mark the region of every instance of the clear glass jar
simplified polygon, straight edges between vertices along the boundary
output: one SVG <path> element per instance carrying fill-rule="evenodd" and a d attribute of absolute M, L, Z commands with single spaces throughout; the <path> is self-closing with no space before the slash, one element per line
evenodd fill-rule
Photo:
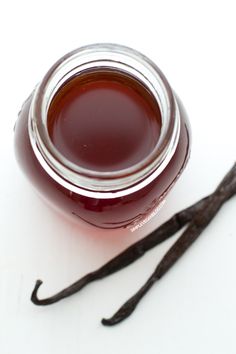
<path fill-rule="evenodd" d="M 98 227 L 107 228 L 125 227 L 129 225 L 135 225 L 147 217 L 156 208 L 179 177 L 185 166 L 189 156 L 190 148 L 190 130 L 186 114 L 180 101 L 157 66 L 149 58 L 134 50 L 120 45 L 110 44 L 95 44 L 80 48 L 66 55 L 56 62 L 23 105 L 15 127 L 15 148 L 17 160 L 27 176 L 43 197 L 58 209 L 67 214 L 72 215 Z M 133 77 L 145 86 L 153 96 L 158 104 L 161 114 L 161 129 L 160 136 L 153 150 L 141 161 L 127 168 L 116 171 L 95 171 L 77 165 L 61 154 L 54 145 L 49 135 L 47 121 L 47 115 L 50 104 L 55 96 L 67 81 L 90 70 L 100 70 L 104 68 L 117 72 L 121 72 Z"/>

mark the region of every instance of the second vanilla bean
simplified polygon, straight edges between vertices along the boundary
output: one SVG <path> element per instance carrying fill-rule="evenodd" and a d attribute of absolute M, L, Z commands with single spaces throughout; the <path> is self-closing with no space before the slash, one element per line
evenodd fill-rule
<path fill-rule="evenodd" d="M 141 287 L 139 291 L 134 295 L 109 319 L 102 319 L 102 325 L 111 326 L 117 324 L 127 318 L 133 312 L 140 301 L 153 285 L 157 281 L 166 273 L 185 252 L 200 235 L 217 213 L 223 204 L 230 198 L 236 194 L 236 163 L 232 168 L 215 191 L 210 197 L 205 204 L 197 213 L 187 228 L 165 255 L 145 284 Z"/>

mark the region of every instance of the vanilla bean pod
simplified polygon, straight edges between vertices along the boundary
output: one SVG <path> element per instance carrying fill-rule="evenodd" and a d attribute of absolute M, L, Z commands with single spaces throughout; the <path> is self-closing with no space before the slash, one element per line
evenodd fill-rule
<path fill-rule="evenodd" d="M 147 236 L 130 246 L 98 269 L 86 275 L 71 285 L 51 297 L 43 299 L 39 299 L 37 295 L 38 294 L 38 290 L 42 283 L 42 280 L 37 280 L 31 296 L 31 301 L 37 305 L 48 305 L 59 301 L 76 293 L 90 283 L 96 280 L 101 279 L 114 273 L 129 265 L 141 257 L 149 250 L 164 241 L 170 237 L 186 225 L 191 220 L 198 210 L 200 210 L 205 204 L 210 197 L 206 197 L 189 207 L 177 213 L 171 218 Z"/>
<path fill-rule="evenodd" d="M 207 200 L 205 204 L 200 208 L 187 228 L 165 255 L 145 284 L 140 288 L 138 292 L 134 295 L 109 319 L 103 319 L 102 322 L 104 325 L 111 326 L 116 324 L 124 320 L 133 312 L 140 301 L 153 285 L 157 281 L 163 277 L 166 273 L 194 242 L 200 235 L 212 220 L 224 203 L 234 195 L 236 194 L 236 163 L 232 168 L 212 195 Z"/>

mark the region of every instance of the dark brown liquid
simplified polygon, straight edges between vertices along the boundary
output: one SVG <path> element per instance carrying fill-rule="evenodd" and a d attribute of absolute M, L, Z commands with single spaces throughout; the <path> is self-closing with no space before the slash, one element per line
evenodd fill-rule
<path fill-rule="evenodd" d="M 31 182 L 43 197 L 52 205 L 57 209 L 63 211 L 67 215 L 73 215 L 82 219 L 94 225 L 106 228 L 112 228 L 124 226 L 144 218 L 155 208 L 179 176 L 186 163 L 189 153 L 189 139 L 188 124 L 186 118 L 186 114 L 180 101 L 178 99 L 178 105 L 180 110 L 181 122 L 180 136 L 177 148 L 171 160 L 162 173 L 152 182 L 140 190 L 131 194 L 121 197 L 116 197 L 109 199 L 101 199 L 86 197 L 77 193 L 72 193 L 52 179 L 39 163 L 32 149 L 28 132 L 28 119 L 32 96 L 27 99 L 23 106 L 18 120 L 15 127 L 15 149 L 17 158 L 23 170 Z"/>
<path fill-rule="evenodd" d="M 159 138 L 161 126 L 161 115 L 157 102 L 148 89 L 137 80 L 123 73 L 111 71 L 104 71 L 88 72 L 73 78 L 66 82 L 53 99 L 50 105 L 48 113 L 48 128 L 50 137 L 55 147 L 69 160 L 82 167 L 98 171 L 114 171 L 127 168 L 143 160 L 154 148 Z"/>

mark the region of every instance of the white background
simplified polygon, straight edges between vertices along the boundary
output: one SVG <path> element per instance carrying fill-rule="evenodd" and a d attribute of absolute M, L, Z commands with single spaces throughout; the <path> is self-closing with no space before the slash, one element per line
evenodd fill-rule
<path fill-rule="evenodd" d="M 125 300 L 135 292 L 148 277 L 164 253 L 173 241 L 169 241 L 151 251 L 132 266 L 102 281 L 98 281 L 71 298 L 49 307 L 36 307 L 29 300 L 35 280 L 39 277 L 45 281 L 40 290 L 40 296 L 48 296 L 74 281 L 88 271 L 96 268 L 162 222 L 175 212 L 211 192 L 236 159 L 236 16 L 235 1 L 224 0 L 172 1 L 122 1 L 80 1 L 2 1 L 0 7 L 1 64 L 0 105 L 1 112 L 0 131 L 0 201 L 1 205 L 0 234 L 0 354 L 66 354 L 120 353 L 179 354 L 236 354 L 236 197 L 226 204 L 201 237 L 167 275 L 155 285 L 128 320 L 113 328 L 102 327 L 99 319 L 111 316 Z M 49 209 L 37 196 L 15 162 L 13 147 L 13 126 L 22 103 L 52 64 L 65 53 L 82 45 L 95 42 L 114 42 L 130 46 L 144 53 L 157 63 L 183 101 L 189 114 L 193 135 L 192 155 L 186 170 L 169 197 L 165 206 L 156 218 L 140 231 L 122 235 L 118 232 L 97 231 L 86 225 L 71 224 Z"/>

